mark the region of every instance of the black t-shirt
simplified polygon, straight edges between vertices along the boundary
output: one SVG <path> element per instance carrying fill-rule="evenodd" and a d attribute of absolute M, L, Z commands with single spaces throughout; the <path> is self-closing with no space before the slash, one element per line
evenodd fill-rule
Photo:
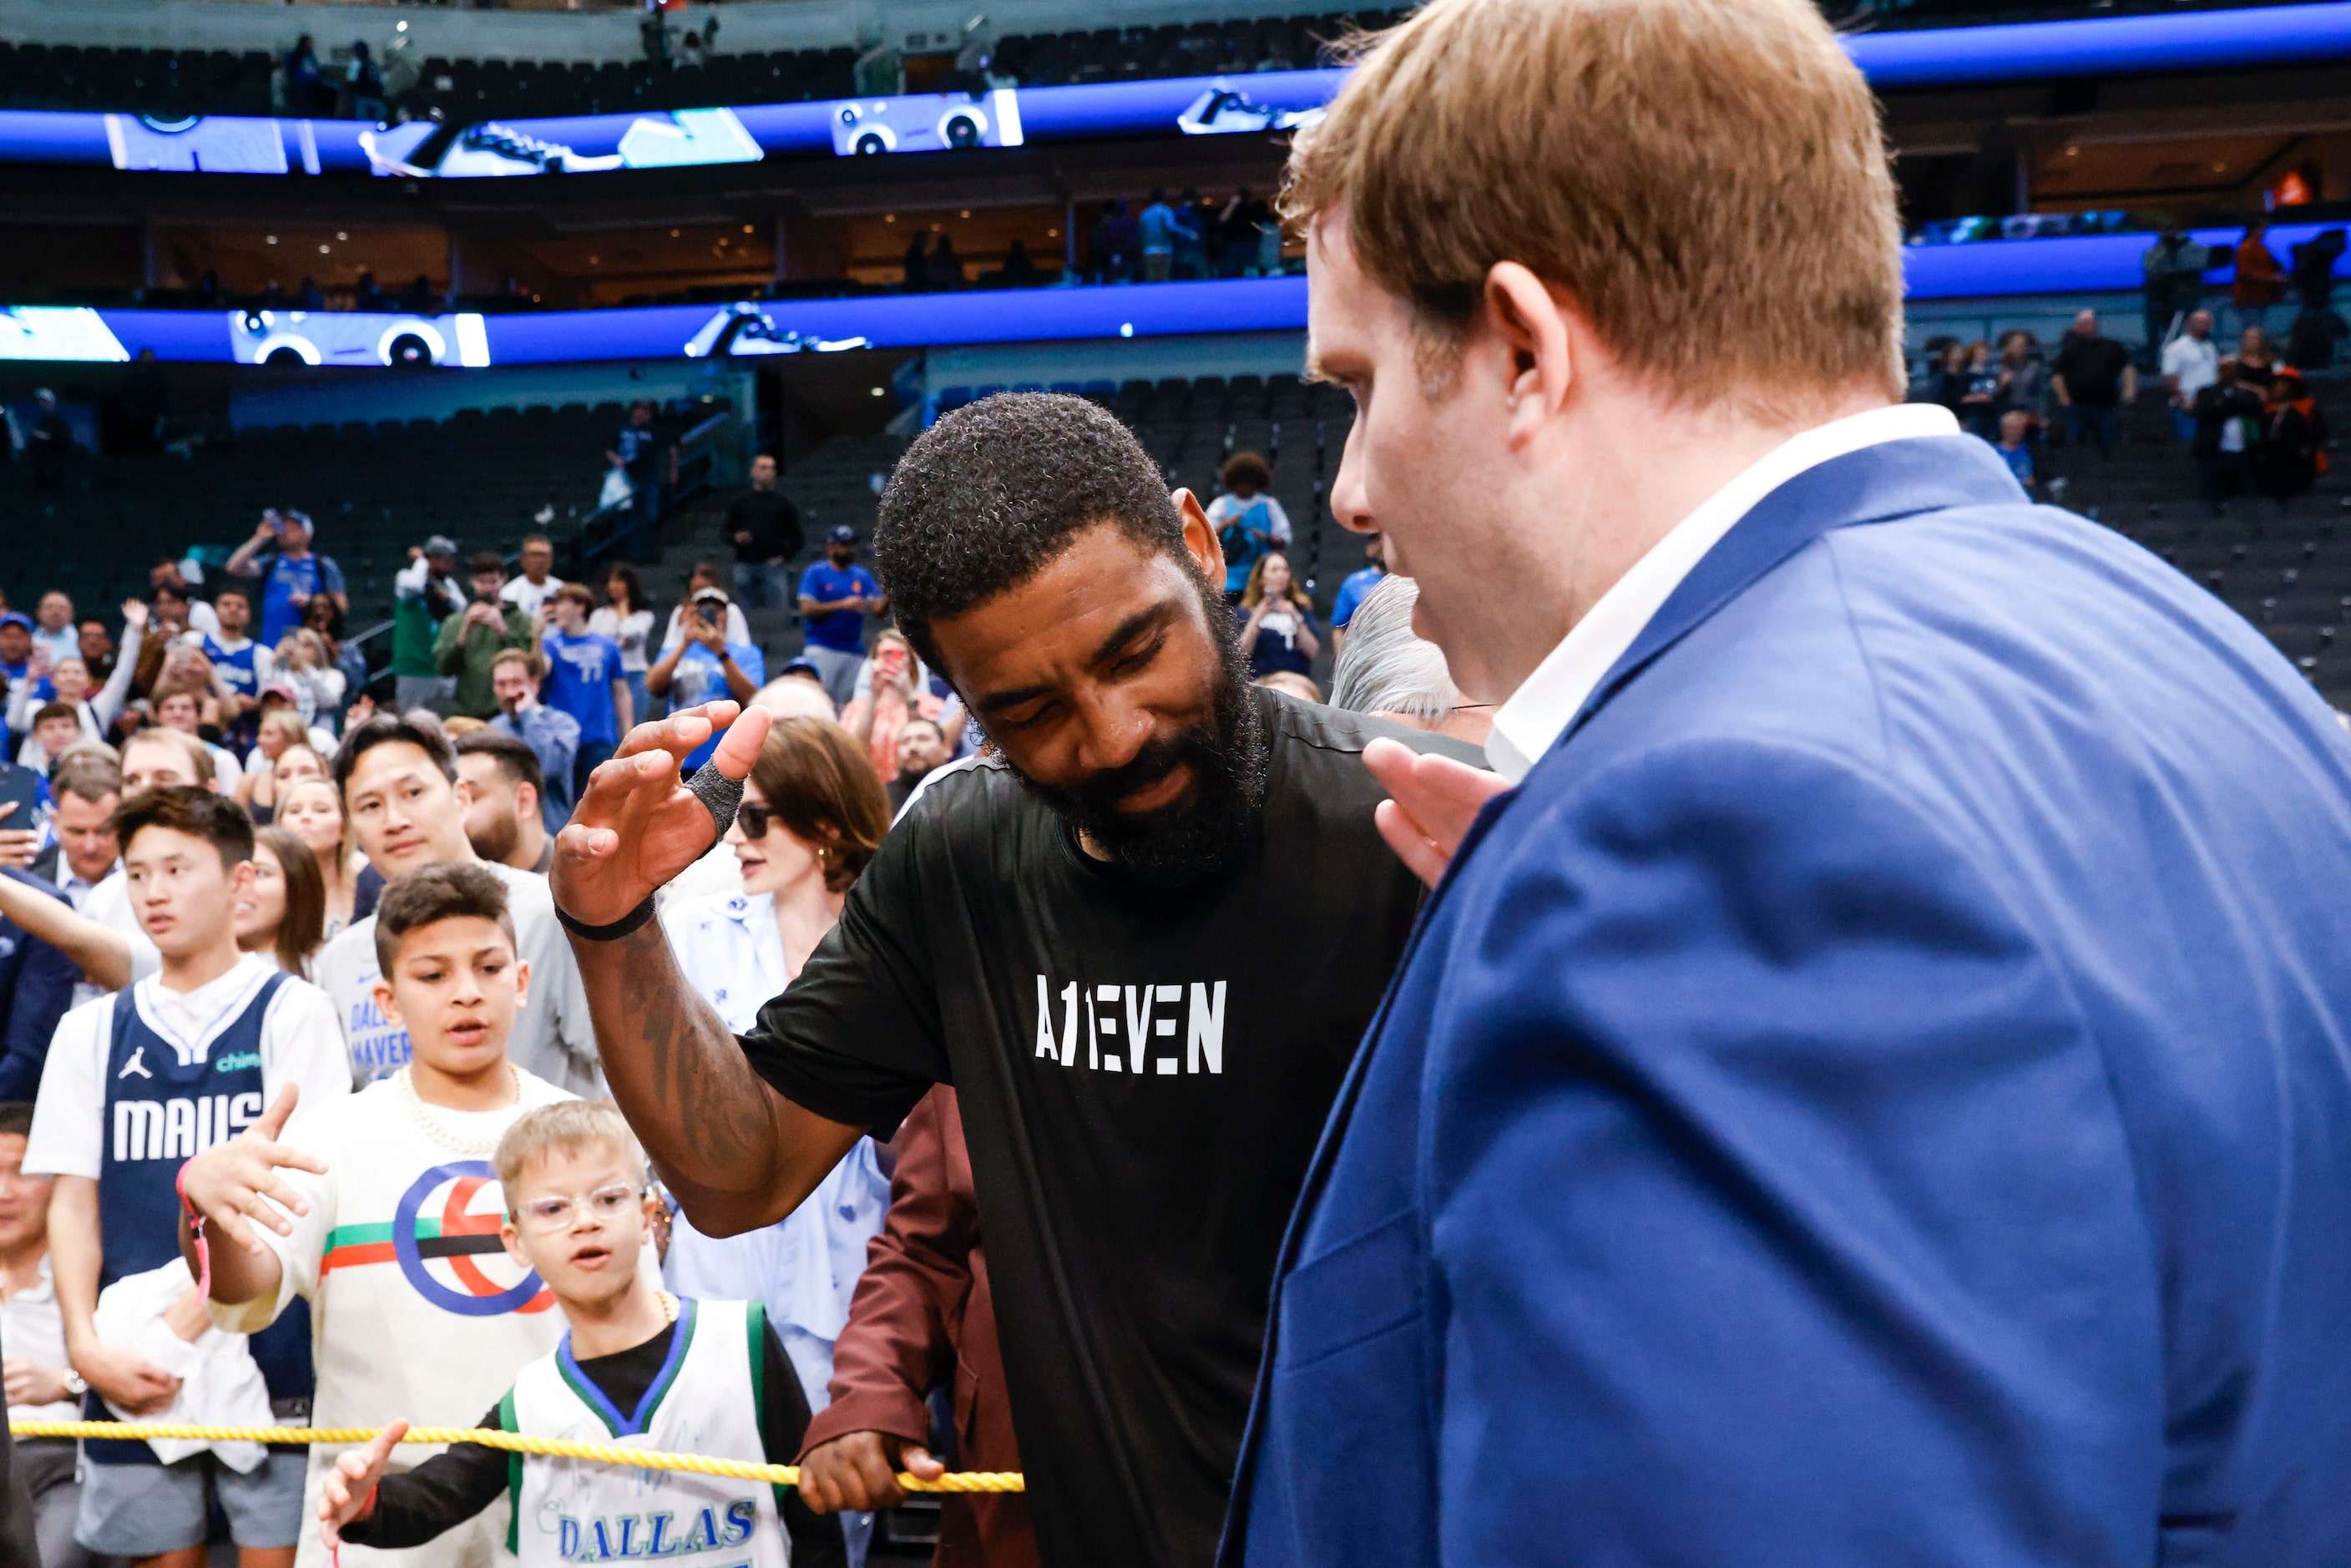
<path fill-rule="evenodd" d="M 422 1546 L 491 1505 L 508 1488 L 511 1455 L 479 1444 L 459 1442 L 405 1472 L 387 1474 L 379 1484 L 376 1506 L 368 1519 L 343 1527 L 342 1536 L 357 1544 L 387 1550 Z M 770 1323 L 764 1327 L 764 1404 L 759 1415 L 764 1456 L 768 1463 L 791 1464 L 811 1417 L 799 1381 Z M 619 1408 L 632 1411 L 664 1369 L 676 1326 L 669 1323 L 647 1342 L 615 1354 L 578 1360 L 579 1370 Z M 846 1563 L 845 1544 L 836 1518 L 811 1512 L 794 1490 L 778 1498 L 794 1568 L 837 1568 Z M 495 1406 L 476 1425 L 485 1430 L 504 1430 L 500 1409 Z"/>
<path fill-rule="evenodd" d="M 2095 407 L 2115 406 L 2119 401 L 2120 380 L 2130 361 L 2127 349 L 2117 341 L 2101 337 L 2086 338 L 2069 331 L 2053 366 L 2053 374 L 2064 379 L 2068 398 L 2074 403 Z"/>
<path fill-rule="evenodd" d="M 851 891 L 840 923 L 741 1043 L 754 1067 L 781 1092 L 820 1114 L 887 1134 L 935 1080 L 956 1086 L 972 1163 L 1015 1424 L 1043 1559 L 1057 1568 L 1204 1568 L 1212 1559 L 1261 1348 L 1273 1262 L 1289 1214 L 1334 1094 L 1405 945 L 1422 890 L 1377 836 L 1372 811 L 1383 794 L 1358 755 L 1376 734 L 1477 761 L 1455 742 L 1256 690 L 1271 747 L 1266 805 L 1252 845 L 1226 868 L 1180 891 L 1144 886 L 1084 856 L 1069 827 L 992 758 L 934 779 Z"/>
<path fill-rule="evenodd" d="M 774 490 L 749 489 L 728 503 L 724 532 L 739 562 L 759 563 L 796 558 L 804 547 L 804 536 L 798 508 L 788 497 Z M 747 544 L 737 540 L 737 534 L 747 531 L 753 537 Z"/>

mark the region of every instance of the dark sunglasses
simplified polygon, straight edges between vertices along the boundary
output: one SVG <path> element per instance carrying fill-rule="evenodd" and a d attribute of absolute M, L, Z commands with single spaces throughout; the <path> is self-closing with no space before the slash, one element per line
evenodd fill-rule
<path fill-rule="evenodd" d="M 772 820 L 777 814 L 771 808 L 745 801 L 737 805 L 736 816 L 747 839 L 760 839 L 766 836 Z"/>

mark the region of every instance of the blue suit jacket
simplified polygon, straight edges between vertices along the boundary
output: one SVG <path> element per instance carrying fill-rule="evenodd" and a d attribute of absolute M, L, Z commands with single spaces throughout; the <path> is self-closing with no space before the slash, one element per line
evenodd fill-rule
<path fill-rule="evenodd" d="M 1698 566 L 1520 788 L 1488 806 L 1432 904 L 1334 1111 L 1288 1239 L 1224 1556 L 1263 1564 L 2105 1564 L 2351 1563 L 2351 742 L 2288 664 L 2214 598 L 2112 532 L 2026 501 L 1989 446 L 1955 437 L 1904 440 L 1826 463 L 1770 495 Z"/>
<path fill-rule="evenodd" d="M 81 971 L 62 951 L 28 934 L 12 921 L 0 916 L 0 1103 L 35 1101 L 50 1041 L 59 1019 L 68 1009 Z M 53 886 L 20 872 L 4 869 L 0 875 L 62 899 Z"/>

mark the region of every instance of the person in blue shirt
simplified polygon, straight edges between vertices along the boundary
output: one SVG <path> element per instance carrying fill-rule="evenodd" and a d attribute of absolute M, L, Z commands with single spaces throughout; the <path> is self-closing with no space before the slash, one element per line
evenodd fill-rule
<path fill-rule="evenodd" d="M 1356 610 L 1364 599 L 1387 574 L 1381 535 L 1375 533 L 1365 538 L 1364 552 L 1370 564 L 1350 574 L 1343 580 L 1334 601 L 1330 619 L 1334 653 L 1344 649 L 1347 628 Z"/>
<path fill-rule="evenodd" d="M 612 755 L 621 738 L 635 721 L 632 693 L 623 670 L 619 646 L 613 640 L 588 630 L 588 618 L 594 607 L 592 592 L 582 584 L 568 583 L 559 588 L 550 601 L 554 626 L 543 635 L 541 647 L 549 666 L 541 695 L 549 706 L 570 715 L 579 724 L 580 733 L 570 788 L 575 800 L 593 768 Z"/>
<path fill-rule="evenodd" d="M 863 616 L 882 613 L 886 601 L 876 578 L 857 561 L 855 530 L 842 524 L 832 528 L 827 538 L 825 560 L 812 563 L 803 573 L 797 591 L 807 631 L 803 655 L 820 671 L 827 694 L 839 708 L 851 700 L 864 655 Z"/>
<path fill-rule="evenodd" d="M 549 834 L 559 831 L 569 814 L 575 764 L 580 746 L 580 727 L 576 717 L 539 699 L 546 669 L 542 657 L 528 649 L 509 649 L 500 652 L 492 663 L 492 683 L 498 711 L 489 721 L 490 729 L 523 741 L 539 760 L 544 784 L 540 798 L 543 818 Z"/>
<path fill-rule="evenodd" d="M 1227 564 L 1226 591 L 1229 601 L 1238 601 L 1259 561 L 1270 550 L 1288 549 L 1291 538 L 1291 525 L 1279 501 L 1267 492 L 1271 483 L 1270 466 L 1259 454 L 1244 450 L 1227 460 L 1220 476 L 1227 493 L 1217 497 L 1207 507 L 1207 519 L 1216 528 Z"/>
<path fill-rule="evenodd" d="M 646 685 L 651 695 L 668 697 L 672 713 L 708 701 L 728 699 L 747 704 L 765 682 L 764 655 L 755 643 L 727 642 L 725 632 L 730 601 L 723 591 L 713 586 L 700 590 L 680 620 L 676 641 L 665 647 L 659 661 L 646 672 Z M 716 733 L 684 760 L 688 774 L 714 752 L 718 737 Z M 809 592 L 805 578 L 800 591 Z"/>
<path fill-rule="evenodd" d="M 238 548 L 224 567 L 229 575 L 265 579 L 258 643 L 274 649 L 287 632 L 302 625 L 305 609 L 315 595 L 329 594 L 346 614 L 350 605 L 340 569 L 331 559 L 311 552 L 312 526 L 306 514 L 266 509 L 253 537 Z M 274 553 L 265 565 L 262 556 L 274 546 Z"/>
<path fill-rule="evenodd" d="M 2029 440 L 2031 416 L 2020 410 L 2011 410 L 2003 415 L 2000 423 L 2000 439 L 1995 448 L 2003 462 L 2027 494 L 2037 499 L 2043 495 L 2035 474 L 2034 458 Z"/>
<path fill-rule="evenodd" d="M 0 611 L 0 682 L 12 696 L 17 684 L 30 677 L 35 628 L 33 621 L 20 611 Z"/>
<path fill-rule="evenodd" d="M 1177 244 L 1186 235 L 1190 226 L 1177 210 L 1170 206 L 1165 188 L 1153 190 L 1149 203 L 1137 219 L 1144 282 L 1166 282 L 1172 277 Z"/>

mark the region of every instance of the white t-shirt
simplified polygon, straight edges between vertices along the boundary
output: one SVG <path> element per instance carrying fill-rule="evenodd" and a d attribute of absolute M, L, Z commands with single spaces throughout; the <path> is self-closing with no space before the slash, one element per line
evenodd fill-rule
<path fill-rule="evenodd" d="M 509 1044 L 509 1057 L 517 1065 L 573 1092 L 592 1099 L 604 1093 L 584 989 L 568 942 L 556 917 L 546 877 L 495 862 L 481 862 L 507 887 L 509 913 L 515 925 L 519 956 L 529 967 L 529 990 Z M 313 965 L 315 983 L 328 993 L 348 1049 L 350 1075 L 361 1084 L 387 1076 L 408 1061 L 411 1052 L 406 1030 L 385 1018 L 376 1004 L 372 989 L 380 976 L 374 944 L 376 920 L 371 914 L 324 946 Z"/>
<path fill-rule="evenodd" d="M 2210 338 L 2199 340 L 2183 332 L 2164 347 L 2161 358 L 2161 372 L 2168 378 L 2177 378 L 2179 398 L 2183 404 L 2191 404 L 2199 390 L 2216 382 L 2220 354 L 2218 347 Z"/>
<path fill-rule="evenodd" d="M 653 611 L 644 609 L 633 611 L 624 618 L 609 605 L 592 611 L 589 620 L 589 631 L 611 639 L 621 649 L 622 671 L 640 674 L 649 668 L 648 645 L 653 622 Z"/>
<path fill-rule="evenodd" d="M 136 1005 L 146 1027 L 193 1060 L 203 1061 L 213 1040 L 243 1014 L 264 982 L 279 972 L 273 962 L 248 953 L 219 977 L 185 993 L 165 988 L 159 974 L 70 1010 L 57 1026 L 46 1061 L 23 1167 L 27 1174 L 99 1177 L 104 1153 L 105 1073 L 115 1006 Z M 271 999 L 262 1023 L 260 1050 L 265 1105 L 290 1081 L 301 1085 L 297 1118 L 349 1096 L 350 1082 L 348 1063 L 326 995 L 313 985 L 290 977 Z"/>
<path fill-rule="evenodd" d="M 287 1237 L 256 1228 L 282 1265 L 277 1292 L 240 1304 L 212 1303 L 213 1322 L 229 1332 L 256 1333 L 301 1297 L 309 1302 L 317 1385 L 311 1421 L 322 1427 L 378 1427 L 401 1417 L 421 1425 L 470 1427 L 500 1398 L 520 1366 L 550 1353 L 567 1327 L 561 1312 L 535 1276 L 491 1245 L 505 1202 L 488 1162 L 497 1139 L 524 1112 L 573 1096 L 525 1071 L 518 1104 L 483 1113 L 413 1106 L 394 1080 L 381 1080 L 290 1130 L 287 1141 L 328 1162 L 326 1175 L 285 1169 L 281 1177 L 310 1204 Z M 503 1499 L 478 1517 L 397 1558 L 413 1568 L 491 1568 L 504 1542 L 507 1511 Z M 343 1448 L 312 1446 L 297 1568 L 329 1568 L 330 1555 L 317 1537 L 317 1515 L 323 1477 Z M 478 1250 L 455 1253 L 399 1246 L 394 1235 L 404 1212 L 410 1239 L 423 1243 L 478 1237 Z M 409 1469 L 440 1448 L 403 1445 L 393 1469 Z M 379 1554 L 346 1546 L 344 1564 L 353 1568 Z"/>
<path fill-rule="evenodd" d="M 10 1358 L 20 1358 L 44 1367 L 61 1370 L 68 1365 L 64 1343 L 61 1312 L 56 1301 L 49 1259 L 45 1254 L 40 1260 L 37 1283 L 16 1293 L 0 1305 L 0 1341 Z M 44 1406 L 8 1406 L 7 1414 L 10 1420 L 80 1420 L 79 1401 L 69 1397 Z"/>
<path fill-rule="evenodd" d="M 543 583 L 533 584 L 527 577 L 518 577 L 506 583 L 500 591 L 500 599 L 522 609 L 526 614 L 535 616 L 543 602 L 553 596 L 564 584 L 551 574 Z"/>

